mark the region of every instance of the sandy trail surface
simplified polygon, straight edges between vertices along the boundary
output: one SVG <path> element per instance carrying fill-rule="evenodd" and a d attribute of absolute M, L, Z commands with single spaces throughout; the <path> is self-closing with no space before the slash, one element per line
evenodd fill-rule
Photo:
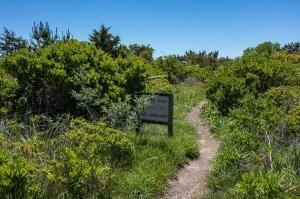
<path fill-rule="evenodd" d="M 216 138 L 210 135 L 208 125 L 200 117 L 200 111 L 205 103 L 204 100 L 191 110 L 187 116 L 187 120 L 194 124 L 197 129 L 198 140 L 200 147 L 199 152 L 200 154 L 198 158 L 190 161 L 178 172 L 176 179 L 173 179 L 168 182 L 169 186 L 168 190 L 166 192 L 161 198 L 168 199 L 180 199 L 201 198 L 206 190 L 206 179 L 212 167 L 212 161 L 218 150 L 219 144 Z"/>

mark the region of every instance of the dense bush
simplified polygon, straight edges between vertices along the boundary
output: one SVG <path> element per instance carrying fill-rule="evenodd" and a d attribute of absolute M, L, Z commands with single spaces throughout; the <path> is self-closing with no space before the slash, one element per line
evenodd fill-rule
<path fill-rule="evenodd" d="M 153 63 L 154 68 L 159 68 L 163 73 L 167 75 L 168 80 L 170 84 L 178 83 L 182 82 L 188 78 L 196 78 L 202 82 L 207 82 L 211 75 L 213 71 L 217 69 L 221 65 L 227 65 L 227 62 L 231 61 L 227 58 L 218 58 L 218 52 L 210 52 L 208 53 L 205 51 L 197 53 L 190 51 L 185 54 L 186 55 L 181 56 L 171 55 L 157 58 Z"/>
<path fill-rule="evenodd" d="M 179 62 L 176 56 L 174 55 L 169 55 L 171 56 L 159 57 L 156 61 L 155 59 L 154 65 L 155 65 L 161 69 L 167 76 L 169 83 L 174 84 L 174 83 L 182 81 L 185 77 L 186 75 L 183 69 L 183 64 Z"/>
<path fill-rule="evenodd" d="M 109 125 L 114 128 L 122 130 L 126 132 L 131 132 L 135 130 L 140 126 L 140 122 L 138 118 L 138 115 L 149 105 L 149 101 L 150 97 L 144 96 L 136 96 L 133 98 L 129 97 L 131 96 L 126 96 L 124 100 L 124 101 L 119 100 L 118 102 L 112 103 L 106 108 L 104 108 L 105 115 L 104 117 L 104 121 Z"/>
<path fill-rule="evenodd" d="M 15 96 L 16 92 L 18 88 L 18 83 L 16 79 L 12 77 L 5 73 L 5 71 L 0 68 L 0 117 L 1 115 L 5 115 L 9 112 L 12 111 L 12 101 Z"/>
<path fill-rule="evenodd" d="M 146 82 L 146 86 L 145 91 L 148 92 L 153 93 L 157 92 L 161 92 L 172 93 L 174 90 L 174 85 L 170 84 L 167 79 L 159 78 L 160 79 L 155 79 L 149 80 Z"/>
<path fill-rule="evenodd" d="M 23 157 L 19 157 L 13 154 L 9 154 L 1 150 L 0 151 L 0 177 L 1 175 L 0 182 L 0 195 L 6 198 L 24 198 L 29 196 L 31 191 L 33 191 L 34 187 L 34 186 L 30 187 L 31 182 L 34 169 L 33 165 L 29 164 Z"/>
<path fill-rule="evenodd" d="M 299 89 L 300 75 L 299 71 L 300 63 L 291 58 L 285 59 L 289 55 L 281 51 L 278 44 L 274 44 L 267 42 L 245 51 L 242 57 L 235 60 L 231 65 L 217 69 L 207 87 L 207 95 L 211 103 L 203 112 L 208 121 L 212 125 L 213 131 L 219 135 L 222 141 L 221 148 L 209 180 L 209 185 L 215 196 L 220 195 L 230 198 L 282 198 L 299 195 L 299 157 L 299 145 L 300 127 L 299 106 L 300 100 Z"/>
<path fill-rule="evenodd" d="M 127 135 L 120 131 L 109 128 L 104 123 L 99 123 L 94 125 L 80 119 L 76 119 L 72 121 L 67 130 L 54 139 L 40 137 L 38 133 L 26 139 L 24 139 L 0 132 L 0 144 L 1 148 L 0 157 L 0 172 L 2 177 L 0 181 L 0 195 L 14 198 L 35 197 L 46 197 L 55 198 L 59 197 L 84 198 L 102 197 L 105 196 L 110 174 L 112 169 L 126 167 L 130 166 L 132 157 L 133 150 L 132 143 Z"/>
<path fill-rule="evenodd" d="M 236 189 L 238 198 L 249 198 L 249 196 L 253 197 L 254 198 L 283 198 L 283 191 L 281 187 L 280 188 L 279 176 L 274 173 L 264 173 L 264 171 L 262 171 L 257 174 L 253 172 L 246 173 L 242 176 L 242 180 L 236 185 Z"/>
<path fill-rule="evenodd" d="M 208 85 L 207 96 L 211 101 L 217 105 L 219 110 L 224 114 L 228 113 L 230 109 L 239 107 L 240 105 L 239 100 L 243 98 L 248 92 L 256 96 L 266 91 L 270 88 L 284 85 L 287 86 L 295 86 L 299 85 L 299 79 L 300 75 L 299 65 L 288 61 L 284 61 L 277 58 L 278 53 L 278 45 L 269 43 L 268 42 L 259 45 L 252 49 L 247 49 L 242 57 L 229 66 L 223 67 L 216 72 L 215 76 Z"/>
<path fill-rule="evenodd" d="M 7 73 L 16 78 L 17 82 L 19 86 L 12 102 L 15 109 L 22 113 L 26 112 L 41 113 L 53 113 L 51 114 L 71 112 L 75 114 L 79 114 L 84 111 L 99 110 L 102 105 L 106 105 L 111 101 L 117 100 L 115 99 L 126 94 L 131 94 L 142 89 L 145 76 L 145 72 L 143 68 L 144 62 L 137 57 L 131 56 L 125 59 L 121 58 L 113 59 L 108 55 L 100 51 L 93 45 L 75 40 L 62 43 L 54 44 L 38 50 L 34 52 L 24 49 L 5 57 L 0 66 L 5 69 Z M 15 87 L 13 82 L 8 84 L 8 88 Z M 86 96 L 87 92 L 91 95 Z"/>

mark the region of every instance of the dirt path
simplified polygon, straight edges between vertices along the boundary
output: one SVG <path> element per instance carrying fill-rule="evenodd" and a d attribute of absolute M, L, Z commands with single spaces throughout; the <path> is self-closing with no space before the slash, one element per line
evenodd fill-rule
<path fill-rule="evenodd" d="M 209 128 L 207 124 L 200 118 L 200 110 L 205 103 L 206 102 L 200 102 L 197 106 L 193 108 L 189 114 L 188 113 L 187 119 L 196 126 L 199 139 L 200 148 L 199 152 L 200 154 L 199 158 L 191 161 L 187 164 L 179 171 L 177 175 L 177 179 L 171 180 L 169 182 L 169 188 L 166 194 L 161 198 L 168 199 L 180 199 L 201 198 L 204 193 L 206 188 L 206 184 L 205 180 L 212 166 L 212 160 L 217 152 L 219 146 L 218 142 L 214 137 L 209 134 Z"/>

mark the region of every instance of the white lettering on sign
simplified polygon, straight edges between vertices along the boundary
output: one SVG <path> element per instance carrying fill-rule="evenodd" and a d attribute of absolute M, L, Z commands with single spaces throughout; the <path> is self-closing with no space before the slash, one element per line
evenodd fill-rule
<path fill-rule="evenodd" d="M 168 96 L 159 95 L 155 95 L 154 97 L 150 99 L 150 104 L 140 115 L 140 119 L 143 120 L 158 122 L 169 122 L 169 112 L 170 104 L 169 106 L 170 101 Z"/>

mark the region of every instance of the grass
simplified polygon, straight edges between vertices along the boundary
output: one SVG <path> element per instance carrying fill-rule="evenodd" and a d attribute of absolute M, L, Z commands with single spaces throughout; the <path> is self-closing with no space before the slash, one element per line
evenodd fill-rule
<path fill-rule="evenodd" d="M 113 198 L 158 198 L 161 192 L 165 190 L 167 179 L 175 176 L 177 169 L 190 158 L 194 158 L 198 156 L 198 148 L 196 130 L 185 118 L 189 110 L 198 102 L 204 99 L 204 90 L 201 85 L 184 83 L 177 86 L 174 97 L 174 137 L 167 137 L 167 128 L 164 126 L 146 124 L 142 129 L 141 135 L 132 135 L 132 140 L 134 140 L 134 158 L 132 166 L 127 170 L 115 171 L 112 175 L 109 187 Z"/>

